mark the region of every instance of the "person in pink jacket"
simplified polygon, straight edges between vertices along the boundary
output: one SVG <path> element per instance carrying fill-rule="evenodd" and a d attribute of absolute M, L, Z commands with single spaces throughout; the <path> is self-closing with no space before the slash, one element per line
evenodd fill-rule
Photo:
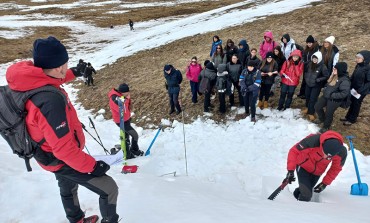
<path fill-rule="evenodd" d="M 295 90 L 299 83 L 300 77 L 303 73 L 304 69 L 304 64 L 302 60 L 302 55 L 300 50 L 294 50 L 290 55 L 287 61 L 285 61 L 280 72 L 281 78 L 282 79 L 281 84 L 281 92 L 279 101 L 278 110 L 284 110 L 290 107 L 294 93 Z"/>
<path fill-rule="evenodd" d="M 277 46 L 277 45 L 273 39 L 273 35 L 271 31 L 268 31 L 264 33 L 264 41 L 261 43 L 260 48 L 260 52 L 259 52 L 262 59 L 262 60 L 266 58 L 266 54 L 269 52 L 273 52 L 275 46 Z"/>
<path fill-rule="evenodd" d="M 199 87 L 199 83 L 198 79 L 199 75 L 202 70 L 202 69 L 201 65 L 197 63 L 197 58 L 195 55 L 193 58 L 192 56 L 191 62 L 188 66 L 187 68 L 186 75 L 187 79 L 190 81 L 190 85 L 192 94 L 192 103 L 197 103 L 197 96 Z"/>

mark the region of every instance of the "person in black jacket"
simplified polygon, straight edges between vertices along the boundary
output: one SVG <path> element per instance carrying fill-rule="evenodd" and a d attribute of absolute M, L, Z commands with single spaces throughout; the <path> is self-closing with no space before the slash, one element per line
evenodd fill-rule
<path fill-rule="evenodd" d="M 212 90 L 216 83 L 217 71 L 213 63 L 208 60 L 207 59 L 204 63 L 205 68 L 203 69 L 198 77 L 199 82 L 201 82 L 202 78 L 208 78 L 210 83 L 210 86 L 208 90 L 204 95 L 204 112 L 209 112 L 211 107 L 212 109 L 213 107 L 213 105 L 211 105 L 210 100 Z"/>
<path fill-rule="evenodd" d="M 307 114 L 310 121 L 315 121 L 315 115 L 314 117 L 315 112 L 314 107 L 317 101 L 322 88 L 325 84 L 329 76 L 328 70 L 322 60 L 322 55 L 320 51 L 316 51 L 312 56 L 312 61 L 310 58 L 310 62 L 305 64 L 304 74 L 304 79 L 306 84 L 305 91 L 305 97 L 306 101 L 305 106 L 307 107 L 302 110 L 302 114 Z"/>
<path fill-rule="evenodd" d="M 134 27 L 134 22 L 130 19 L 129 18 L 129 22 L 130 30 L 133 31 L 134 30 L 133 25 Z"/>
<path fill-rule="evenodd" d="M 242 39 L 239 43 L 239 47 L 237 55 L 239 60 L 241 64 L 243 69 L 245 68 L 247 63 L 247 59 L 250 55 L 249 45 L 245 39 Z"/>
<path fill-rule="evenodd" d="M 319 51 L 319 46 L 317 42 L 313 36 L 311 35 L 309 35 L 306 40 L 306 46 L 304 50 L 303 51 L 302 59 L 305 65 L 309 63 L 310 62 L 312 57 L 315 52 Z M 296 96 L 302 99 L 305 99 L 305 87 L 306 89 L 305 73 L 304 73 L 302 81 L 300 90 L 298 95 Z"/>
<path fill-rule="evenodd" d="M 224 48 L 224 52 L 226 55 L 226 63 L 231 62 L 231 59 L 233 55 L 238 53 L 238 49 L 237 46 L 235 46 L 234 42 L 230 39 L 228 39 L 226 43 L 226 46 Z"/>
<path fill-rule="evenodd" d="M 324 124 L 320 130 L 321 133 L 325 132 L 330 129 L 333 119 L 334 113 L 336 110 L 347 97 L 350 93 L 350 87 L 351 85 L 347 70 L 347 63 L 343 62 L 338 62 L 334 67 L 332 75 L 329 77 L 328 82 L 324 90 L 323 89 L 323 94 L 319 99 L 315 106 L 315 110 L 318 116 L 317 124 L 322 123 Z M 324 113 L 324 107 L 326 107 L 326 111 Z"/>
<path fill-rule="evenodd" d="M 176 109 L 176 114 L 177 114 L 181 113 L 182 109 L 181 108 L 178 100 L 180 91 L 180 85 L 182 81 L 182 75 L 180 71 L 176 69 L 171 65 L 168 64 L 164 66 L 164 76 L 166 80 L 166 86 L 169 96 L 170 107 L 170 111 L 169 114 L 171 114 L 175 112 L 175 107 Z"/>
<path fill-rule="evenodd" d="M 86 86 L 87 84 L 87 80 L 85 74 L 84 74 L 87 64 L 83 59 L 79 59 L 79 62 L 76 67 L 78 73 L 80 73 L 83 78 L 83 80 Z"/>
<path fill-rule="evenodd" d="M 235 54 L 231 57 L 231 61 L 228 63 L 227 64 L 227 69 L 230 78 L 234 87 L 234 91 L 232 93 L 229 97 L 230 107 L 234 106 L 235 103 L 234 98 L 234 93 L 236 88 L 238 90 L 238 94 L 240 106 L 244 106 L 243 98 L 241 92 L 239 82 L 239 78 L 242 71 L 242 66 L 236 54 Z"/>
<path fill-rule="evenodd" d="M 92 66 L 90 62 L 88 64 L 87 62 L 87 67 L 85 69 L 84 74 L 87 80 L 87 85 L 90 86 L 90 82 L 92 86 L 96 86 L 94 84 L 94 80 L 92 76 L 92 73 L 96 74 L 96 72 L 94 68 Z"/>
<path fill-rule="evenodd" d="M 356 62 L 357 64 L 353 73 L 351 77 L 351 87 L 355 92 L 361 96 L 357 99 L 353 94 L 351 97 L 351 104 L 349 109 L 344 119 L 342 117 L 343 124 L 347 126 L 351 125 L 356 122 L 358 116 L 360 111 L 362 102 L 369 91 L 370 87 L 370 68 L 369 61 L 370 57 L 365 60 L 365 56 L 369 55 L 370 51 L 366 51 L 369 53 L 362 51 L 356 55 Z"/>
<path fill-rule="evenodd" d="M 275 78 L 278 74 L 278 65 L 273 58 L 273 52 L 269 52 L 266 54 L 266 58 L 262 61 L 262 64 L 260 68 L 262 79 L 261 87 L 259 97 L 259 101 L 257 106 L 261 109 L 270 107 L 269 106 L 268 101 L 269 100 L 271 88 L 274 82 Z"/>

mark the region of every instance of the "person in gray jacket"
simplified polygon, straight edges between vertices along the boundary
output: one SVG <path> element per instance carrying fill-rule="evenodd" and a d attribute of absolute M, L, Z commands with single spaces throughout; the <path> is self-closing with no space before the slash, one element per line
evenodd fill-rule
<path fill-rule="evenodd" d="M 226 102 L 225 97 L 226 95 L 230 95 L 231 89 L 231 81 L 229 80 L 229 76 L 228 72 L 226 68 L 226 64 L 219 64 L 217 70 L 217 75 L 216 88 L 218 93 L 219 103 L 219 111 L 222 115 L 223 114 L 226 112 Z"/>
<path fill-rule="evenodd" d="M 319 99 L 315 106 L 315 110 L 318 116 L 317 124 L 323 123 L 322 129 L 318 130 L 322 133 L 330 129 L 333 119 L 334 113 L 336 110 L 347 97 L 350 93 L 351 82 L 350 81 L 347 70 L 347 63 L 343 62 L 338 62 L 334 67 L 331 75 L 328 80 L 327 84 L 323 91 L 323 95 Z M 326 111 L 324 113 L 324 107 L 326 107 Z"/>
<path fill-rule="evenodd" d="M 215 85 L 216 81 L 216 76 L 217 76 L 216 72 L 217 72 L 215 67 L 214 66 L 213 62 L 211 62 L 208 60 L 204 61 L 205 69 L 203 69 L 198 77 L 199 83 L 201 82 L 202 78 L 208 78 L 210 82 L 210 88 L 204 95 L 204 112 L 210 112 L 209 107 L 211 107 L 210 100 L 212 90 Z"/>
<path fill-rule="evenodd" d="M 229 74 L 230 79 L 232 82 L 234 88 L 234 92 L 229 96 L 230 107 L 234 106 L 235 105 L 234 96 L 235 89 L 239 90 L 238 91 L 238 95 L 240 106 L 244 106 L 243 98 L 240 89 L 239 82 L 239 78 L 242 71 L 242 66 L 236 54 L 235 54 L 231 56 L 231 61 L 228 63 L 226 68 Z"/>
<path fill-rule="evenodd" d="M 322 55 L 320 51 L 316 51 L 312 56 L 309 62 L 305 64 L 304 79 L 306 84 L 305 91 L 305 101 L 306 99 L 305 106 L 307 107 L 302 110 L 302 114 L 307 114 L 310 121 L 315 121 L 315 111 L 314 107 L 317 101 L 322 88 L 325 84 L 329 76 L 329 74 L 326 66 L 322 60 Z"/>

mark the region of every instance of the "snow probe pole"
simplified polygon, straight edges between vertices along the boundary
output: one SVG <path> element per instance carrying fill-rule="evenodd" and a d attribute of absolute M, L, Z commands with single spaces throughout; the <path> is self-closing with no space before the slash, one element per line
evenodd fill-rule
<path fill-rule="evenodd" d="M 346 136 L 347 140 L 349 141 L 350 147 L 352 153 L 355 169 L 358 182 L 358 183 L 353 184 L 352 183 L 350 195 L 355 195 L 368 196 L 368 186 L 366 183 L 362 183 L 361 181 L 357 163 L 354 151 L 354 148 L 352 140 L 355 137 L 353 136 Z"/>
<path fill-rule="evenodd" d="M 184 124 L 185 126 L 184 119 L 184 108 L 182 102 L 182 93 L 180 90 L 180 95 L 181 105 L 183 108 L 181 113 L 182 113 L 183 130 L 183 136 L 184 150 L 185 156 L 186 172 L 187 177 L 188 175 L 187 159 L 186 143 L 185 138 L 185 131 Z"/>
<path fill-rule="evenodd" d="M 102 145 L 102 147 L 106 153 L 107 155 L 107 152 L 103 145 L 88 131 L 83 123 L 81 122 L 82 127 L 84 131 L 88 133 L 101 147 Z"/>
<path fill-rule="evenodd" d="M 286 178 L 285 178 L 280 186 L 267 198 L 270 200 L 274 200 L 282 190 L 286 187 L 288 183 L 288 179 Z"/>
<path fill-rule="evenodd" d="M 145 157 L 146 156 L 150 155 L 150 150 L 154 143 L 161 130 L 163 131 L 162 126 L 163 125 L 159 125 L 159 128 L 155 136 L 151 142 L 149 147 L 148 148 L 145 153 Z"/>
<path fill-rule="evenodd" d="M 106 154 L 109 154 L 108 150 L 105 148 L 102 142 L 102 140 L 101 140 L 99 135 L 91 118 L 89 117 L 88 116 L 91 126 L 90 127 L 94 129 L 99 140 L 101 145 L 103 148 Z"/>

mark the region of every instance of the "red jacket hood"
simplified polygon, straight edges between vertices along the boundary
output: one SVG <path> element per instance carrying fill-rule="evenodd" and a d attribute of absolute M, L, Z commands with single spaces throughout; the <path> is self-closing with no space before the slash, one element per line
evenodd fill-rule
<path fill-rule="evenodd" d="M 291 53 L 289 57 L 289 61 L 292 57 L 293 56 L 300 56 L 298 57 L 302 58 L 302 54 L 300 50 L 295 50 L 292 52 Z"/>
<path fill-rule="evenodd" d="M 70 70 L 68 70 L 65 79 L 59 79 L 48 76 L 43 72 L 42 68 L 35 67 L 32 61 L 23 61 L 12 65 L 7 69 L 6 74 L 6 79 L 10 88 L 17 91 L 25 91 L 30 90 L 47 85 L 52 85 L 58 88 L 62 84 L 74 78 L 73 72 Z"/>
<path fill-rule="evenodd" d="M 321 134 L 320 139 L 320 146 L 322 150 L 322 146 L 325 140 L 332 138 L 338 139 L 343 145 L 344 141 L 342 135 L 334 131 L 329 130 L 329 131 L 324 132 L 326 133 Z"/>

